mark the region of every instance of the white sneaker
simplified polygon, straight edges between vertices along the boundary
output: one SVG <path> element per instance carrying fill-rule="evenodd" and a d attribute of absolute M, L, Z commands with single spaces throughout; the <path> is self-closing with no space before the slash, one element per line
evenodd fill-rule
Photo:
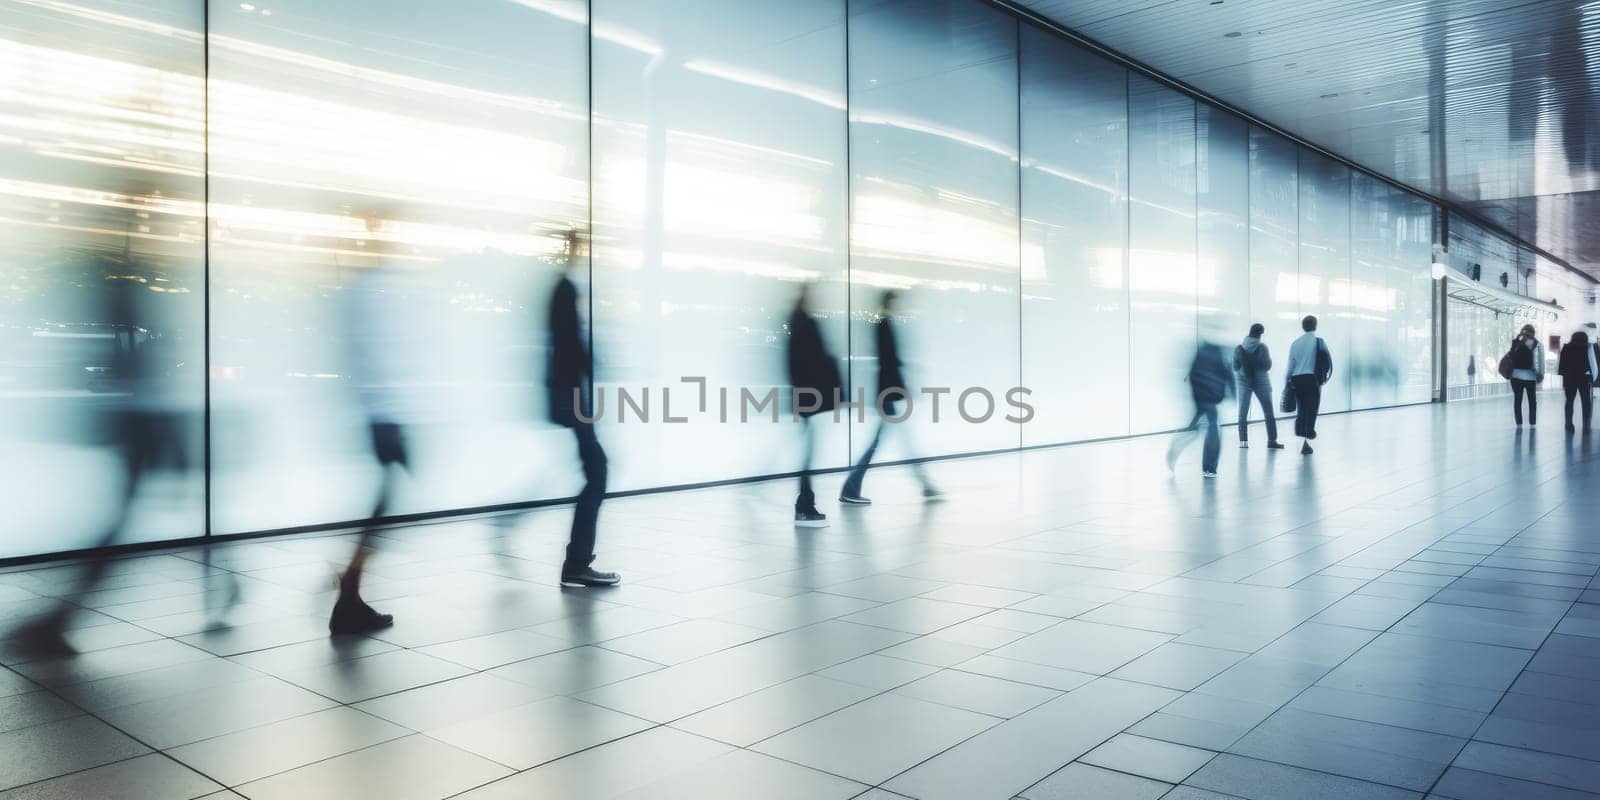
<path fill-rule="evenodd" d="M 1211 471 L 1202 471 L 1202 478 L 1218 478 L 1218 473 Z"/>
<path fill-rule="evenodd" d="M 1248 449 L 1249 445 L 1247 441 L 1241 441 L 1239 445 L 1240 449 Z"/>

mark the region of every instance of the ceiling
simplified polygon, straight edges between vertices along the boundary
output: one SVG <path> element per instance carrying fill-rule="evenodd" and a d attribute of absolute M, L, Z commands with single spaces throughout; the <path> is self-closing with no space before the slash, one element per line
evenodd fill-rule
<path fill-rule="evenodd" d="M 1600 0 L 1009 0 L 1018 5 L 1360 165 L 1422 191 L 1455 202 L 1594 277 L 1600 278 Z"/>

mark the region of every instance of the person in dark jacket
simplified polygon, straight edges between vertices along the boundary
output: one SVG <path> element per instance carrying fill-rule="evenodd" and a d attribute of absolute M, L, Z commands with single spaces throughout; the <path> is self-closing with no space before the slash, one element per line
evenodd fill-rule
<path fill-rule="evenodd" d="M 1542 344 L 1538 340 L 1534 326 L 1526 323 L 1512 342 L 1507 355 L 1511 362 L 1512 371 L 1510 377 L 1513 393 L 1515 423 L 1519 428 L 1523 423 L 1522 403 L 1525 395 L 1527 403 L 1529 425 L 1537 425 L 1537 392 L 1544 378 L 1545 362 L 1545 352 Z"/>
<path fill-rule="evenodd" d="M 1174 469 L 1179 455 L 1194 439 L 1202 422 L 1207 425 L 1202 463 L 1202 475 L 1206 478 L 1216 478 L 1221 445 L 1218 421 L 1218 405 L 1232 393 L 1234 382 L 1229 372 L 1223 347 L 1210 342 L 1202 342 L 1197 348 L 1188 373 L 1188 379 L 1195 407 L 1195 414 L 1187 428 L 1174 439 L 1168 450 L 1167 459 L 1169 470 Z"/>
<path fill-rule="evenodd" d="M 898 294 L 892 290 L 886 290 L 881 297 L 878 319 L 873 325 L 878 372 L 876 401 L 880 418 L 871 440 L 863 454 L 849 474 L 839 498 L 842 503 L 857 505 L 869 505 L 872 501 L 861 494 L 863 482 L 871 461 L 889 426 L 901 424 L 899 404 L 909 396 L 896 336 L 893 316 Z M 934 499 L 940 496 L 920 461 L 913 460 L 912 469 L 922 485 L 924 499 Z M 906 450 L 910 450 L 909 431 L 902 431 L 901 441 Z"/>
<path fill-rule="evenodd" d="M 1600 374 L 1600 368 L 1586 332 L 1578 330 L 1559 352 L 1558 373 L 1562 378 L 1565 395 L 1565 429 L 1570 432 L 1575 430 L 1573 419 L 1574 401 L 1581 400 L 1582 416 L 1582 429 L 1584 433 L 1590 432 L 1593 406 L 1591 391 L 1596 376 Z"/>
<path fill-rule="evenodd" d="M 801 527 L 825 527 L 827 517 L 816 508 L 811 472 L 815 445 L 815 437 L 811 420 L 819 413 L 832 411 L 837 405 L 843 387 L 837 362 L 827 349 L 818 324 L 810 313 L 811 285 L 802 283 L 787 323 L 789 337 L 786 357 L 795 413 L 802 420 L 803 456 L 799 481 L 799 492 L 795 505 L 795 525 Z"/>
<path fill-rule="evenodd" d="M 1270 371 L 1272 364 L 1270 352 L 1260 337 L 1264 334 L 1264 326 L 1258 322 L 1251 326 L 1247 337 L 1234 350 L 1232 366 L 1238 381 L 1238 434 L 1241 449 L 1248 447 L 1248 424 L 1251 401 L 1253 396 L 1261 407 L 1268 439 L 1267 448 L 1282 450 L 1283 446 L 1278 440 L 1277 428 L 1272 398 Z"/>
<path fill-rule="evenodd" d="M 551 294 L 548 316 L 550 350 L 546 373 L 549 412 L 553 422 L 574 431 L 585 484 L 576 500 L 572 525 L 561 574 L 561 587 L 572 588 L 615 585 L 621 581 L 618 573 L 598 571 L 593 566 L 598 515 L 607 480 L 607 457 L 595 433 L 591 383 L 593 363 L 578 308 L 578 291 L 571 275 L 581 263 L 587 263 L 583 237 L 577 231 L 569 231 L 561 274 Z"/>

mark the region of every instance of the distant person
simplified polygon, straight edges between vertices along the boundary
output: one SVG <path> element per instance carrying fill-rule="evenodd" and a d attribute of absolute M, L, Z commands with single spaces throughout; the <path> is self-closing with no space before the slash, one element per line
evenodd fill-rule
<path fill-rule="evenodd" d="M 546 376 L 551 421 L 574 432 L 585 483 L 576 500 L 571 530 L 561 574 L 561 587 L 574 588 L 617 585 L 620 581 L 619 573 L 594 570 L 598 516 L 607 481 L 607 457 L 595 433 L 591 383 L 593 363 L 579 312 L 577 287 L 571 277 L 586 254 L 581 235 L 575 231 L 568 231 L 561 273 L 551 294 L 548 317 L 550 350 Z"/>
<path fill-rule="evenodd" d="M 1320 406 L 1321 388 L 1331 379 L 1333 367 L 1331 354 L 1324 340 L 1316 334 L 1318 323 L 1316 316 L 1308 315 L 1302 319 L 1303 334 L 1292 343 L 1289 353 L 1288 374 L 1296 405 L 1295 435 L 1302 439 L 1301 453 L 1308 456 L 1314 452 L 1310 442 L 1316 438 L 1316 422 Z"/>
<path fill-rule="evenodd" d="M 1187 377 L 1195 407 L 1195 413 L 1188 427 L 1171 442 L 1167 456 L 1168 470 L 1173 470 L 1180 454 L 1195 438 L 1202 423 L 1206 424 L 1206 429 L 1202 460 L 1202 477 L 1216 478 L 1221 446 L 1217 406 L 1233 392 L 1234 380 L 1230 374 L 1222 346 L 1209 342 L 1201 342 L 1196 350 Z"/>
<path fill-rule="evenodd" d="M 787 369 L 796 411 L 802 419 L 803 452 L 794 520 L 797 527 L 825 527 L 827 517 L 816 508 L 811 472 L 815 446 L 815 433 L 811 426 L 815 415 L 835 408 L 842 385 L 837 363 L 824 343 L 819 326 L 810 311 L 811 285 L 802 283 L 788 321 Z"/>
<path fill-rule="evenodd" d="M 1543 346 L 1537 338 L 1534 326 L 1526 323 L 1512 342 L 1506 356 L 1511 367 L 1510 378 L 1513 394 L 1515 423 L 1519 428 L 1523 423 L 1522 403 L 1525 394 L 1528 411 L 1527 419 L 1530 426 L 1537 425 L 1537 393 L 1544 376 L 1545 354 Z"/>
<path fill-rule="evenodd" d="M 1271 397 L 1270 371 L 1272 364 L 1269 349 L 1261 340 L 1265 327 L 1257 322 L 1250 327 L 1247 337 L 1234 350 L 1232 365 L 1238 381 L 1238 434 L 1241 449 L 1248 447 L 1248 424 L 1252 396 L 1256 399 L 1261 408 L 1268 437 L 1267 448 L 1282 450 L 1283 446 L 1278 440 L 1275 412 Z"/>
<path fill-rule="evenodd" d="M 1596 376 L 1600 376 L 1600 366 L 1597 362 L 1595 350 L 1584 331 L 1577 331 L 1561 349 L 1558 362 L 1558 373 L 1562 378 L 1565 400 L 1565 429 L 1570 432 L 1575 430 L 1573 419 L 1574 401 L 1581 400 L 1583 433 L 1588 433 L 1591 428 L 1593 401 L 1591 392 Z"/>
<path fill-rule="evenodd" d="M 882 417 L 898 417 L 900 401 L 909 396 L 898 347 L 893 318 L 898 294 L 892 290 L 885 290 L 881 296 L 878 319 L 873 325 L 878 368 L 877 391 L 880 419 L 872 438 L 861 458 L 850 472 L 839 498 L 842 503 L 857 505 L 869 505 L 872 501 L 861 494 L 864 479 L 872 459 L 890 423 Z M 941 496 L 920 461 L 912 461 L 912 470 L 922 486 L 924 498 L 932 499 Z M 902 431 L 901 440 L 909 451 L 909 431 Z"/>
<path fill-rule="evenodd" d="M 1469 357 L 1466 364 L 1467 380 L 1468 385 L 1475 385 L 1476 379 L 1476 357 Z"/>

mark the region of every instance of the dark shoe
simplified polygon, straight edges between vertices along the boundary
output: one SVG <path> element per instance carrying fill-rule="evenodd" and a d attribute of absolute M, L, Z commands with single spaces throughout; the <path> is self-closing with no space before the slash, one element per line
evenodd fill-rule
<path fill-rule="evenodd" d="M 620 583 L 620 574 L 613 572 L 602 572 L 589 567 L 578 573 L 563 574 L 560 585 L 564 588 L 576 588 L 614 586 Z"/>
<path fill-rule="evenodd" d="M 858 494 L 841 494 L 839 498 L 839 502 L 849 505 L 869 505 L 873 502 L 869 499 Z"/>
<path fill-rule="evenodd" d="M 821 528 L 827 525 L 826 515 L 814 510 L 806 511 L 801 511 L 797 510 L 795 513 L 794 523 L 796 527 Z"/>
<path fill-rule="evenodd" d="M 10 637 L 15 641 L 17 650 L 29 659 L 60 658 L 77 655 L 77 650 L 65 639 L 62 621 L 53 616 L 34 621 L 19 628 Z"/>
<path fill-rule="evenodd" d="M 1576 432 L 1576 428 L 1573 424 L 1569 423 L 1565 425 L 1565 430 L 1570 433 L 1571 432 Z"/>
<path fill-rule="evenodd" d="M 1314 452 L 1312 448 L 1308 442 L 1304 442 L 1300 451 L 1302 455 L 1309 455 Z"/>
<path fill-rule="evenodd" d="M 393 626 L 393 615 L 378 613 L 355 594 L 342 592 L 334 607 L 329 623 L 330 632 L 335 635 L 352 634 L 360 634 L 387 628 Z"/>
<path fill-rule="evenodd" d="M 1281 443 L 1276 441 L 1272 441 L 1267 444 L 1267 449 L 1285 449 L 1285 446 Z"/>
<path fill-rule="evenodd" d="M 922 497 L 927 501 L 938 501 L 943 500 L 945 496 L 943 492 L 931 484 L 924 484 L 922 492 Z"/>

